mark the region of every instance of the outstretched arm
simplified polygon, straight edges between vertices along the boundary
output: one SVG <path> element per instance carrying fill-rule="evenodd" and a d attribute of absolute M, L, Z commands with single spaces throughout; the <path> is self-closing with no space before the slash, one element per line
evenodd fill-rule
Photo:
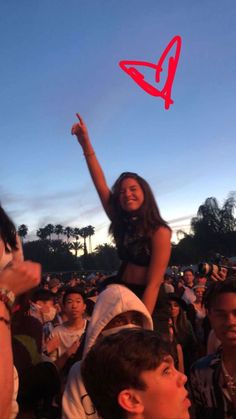
<path fill-rule="evenodd" d="M 171 233 L 169 229 L 165 227 L 161 227 L 156 231 L 154 233 L 152 239 L 152 256 L 150 264 L 148 271 L 147 283 L 144 294 L 142 299 L 148 310 L 152 314 L 156 303 L 159 291 L 168 263 L 170 257 L 171 249 L 171 244 L 170 240 L 171 236 Z"/>
<path fill-rule="evenodd" d="M 72 127 L 71 131 L 72 135 L 76 135 L 79 142 L 83 150 L 89 170 L 90 174 L 103 206 L 109 218 L 111 218 L 111 208 L 109 203 L 110 199 L 110 195 L 111 193 L 106 181 L 103 171 L 97 158 L 92 145 L 89 138 L 88 131 L 86 125 L 80 115 L 76 114 L 80 122 L 75 123 Z"/>

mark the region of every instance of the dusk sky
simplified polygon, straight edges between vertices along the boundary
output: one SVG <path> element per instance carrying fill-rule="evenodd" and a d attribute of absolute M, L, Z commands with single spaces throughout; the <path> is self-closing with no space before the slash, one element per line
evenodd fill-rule
<path fill-rule="evenodd" d="M 107 230 L 109 223 L 97 196 L 88 172 L 81 148 L 70 132 L 72 124 L 76 121 L 75 113 L 79 112 L 87 124 L 92 141 L 110 186 L 122 171 L 136 171 L 150 183 L 162 214 L 174 231 L 180 228 L 187 229 L 191 218 L 207 197 L 215 196 L 221 205 L 232 190 L 236 190 L 236 175 L 235 152 L 236 126 L 235 106 L 236 86 L 236 0 L 186 0 L 182 1 L 136 0 L 0 0 L 0 42 L 1 56 L 0 79 L 1 86 L 0 103 L 1 172 L 0 201 L 17 226 L 23 223 L 28 226 L 32 238 L 38 228 L 50 223 L 81 227 L 93 225 L 95 229 L 94 245 L 108 242 Z M 170 41 L 176 34 L 182 37 L 182 48 L 172 88 L 173 105 L 166 111 L 163 98 L 151 96 L 139 87 L 118 65 L 121 60 L 145 61 L 156 64 Z M 159 89 L 163 87 L 167 72 L 166 68 L 162 73 L 160 85 L 155 84 L 155 71 L 145 71 L 145 78 Z"/>

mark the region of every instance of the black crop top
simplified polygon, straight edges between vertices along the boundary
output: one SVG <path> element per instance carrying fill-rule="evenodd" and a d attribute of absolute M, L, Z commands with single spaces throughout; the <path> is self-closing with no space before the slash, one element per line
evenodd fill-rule
<path fill-rule="evenodd" d="M 117 251 L 119 256 L 121 260 L 125 262 L 129 262 L 139 266 L 145 266 L 143 267 L 149 266 L 152 252 L 151 243 L 151 238 L 133 234 L 134 235 L 124 234 L 124 238 L 122 243 L 117 244 Z"/>

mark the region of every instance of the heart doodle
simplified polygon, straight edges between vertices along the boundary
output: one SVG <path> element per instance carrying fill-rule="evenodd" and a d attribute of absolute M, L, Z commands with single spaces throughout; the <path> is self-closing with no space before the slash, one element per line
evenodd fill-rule
<path fill-rule="evenodd" d="M 123 71 L 127 73 L 141 88 L 149 94 L 156 97 L 161 97 L 165 102 L 165 109 L 169 109 L 170 105 L 174 103 L 171 97 L 171 92 L 173 83 L 180 54 L 182 41 L 180 36 L 175 36 L 170 42 L 162 54 L 157 64 L 155 64 L 143 61 L 132 61 L 124 60 L 120 61 L 119 65 Z M 171 50 L 175 45 L 175 54 L 169 57 L 168 62 L 168 70 L 166 80 L 164 86 L 162 90 L 160 90 L 153 85 L 147 82 L 144 75 L 141 71 L 140 66 L 147 68 L 151 68 L 156 71 L 155 80 L 156 84 L 160 82 L 160 74 L 163 70 L 162 66 L 167 56 Z"/>

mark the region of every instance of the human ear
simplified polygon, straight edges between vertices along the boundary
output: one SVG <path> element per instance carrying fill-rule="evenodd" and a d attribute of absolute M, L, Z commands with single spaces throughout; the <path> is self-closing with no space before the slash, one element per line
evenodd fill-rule
<path fill-rule="evenodd" d="M 135 389 L 125 389 L 120 392 L 118 396 L 118 402 L 122 409 L 130 413 L 133 413 L 138 414 L 143 413 L 144 409 L 144 407 L 141 398 L 138 393 Z"/>

